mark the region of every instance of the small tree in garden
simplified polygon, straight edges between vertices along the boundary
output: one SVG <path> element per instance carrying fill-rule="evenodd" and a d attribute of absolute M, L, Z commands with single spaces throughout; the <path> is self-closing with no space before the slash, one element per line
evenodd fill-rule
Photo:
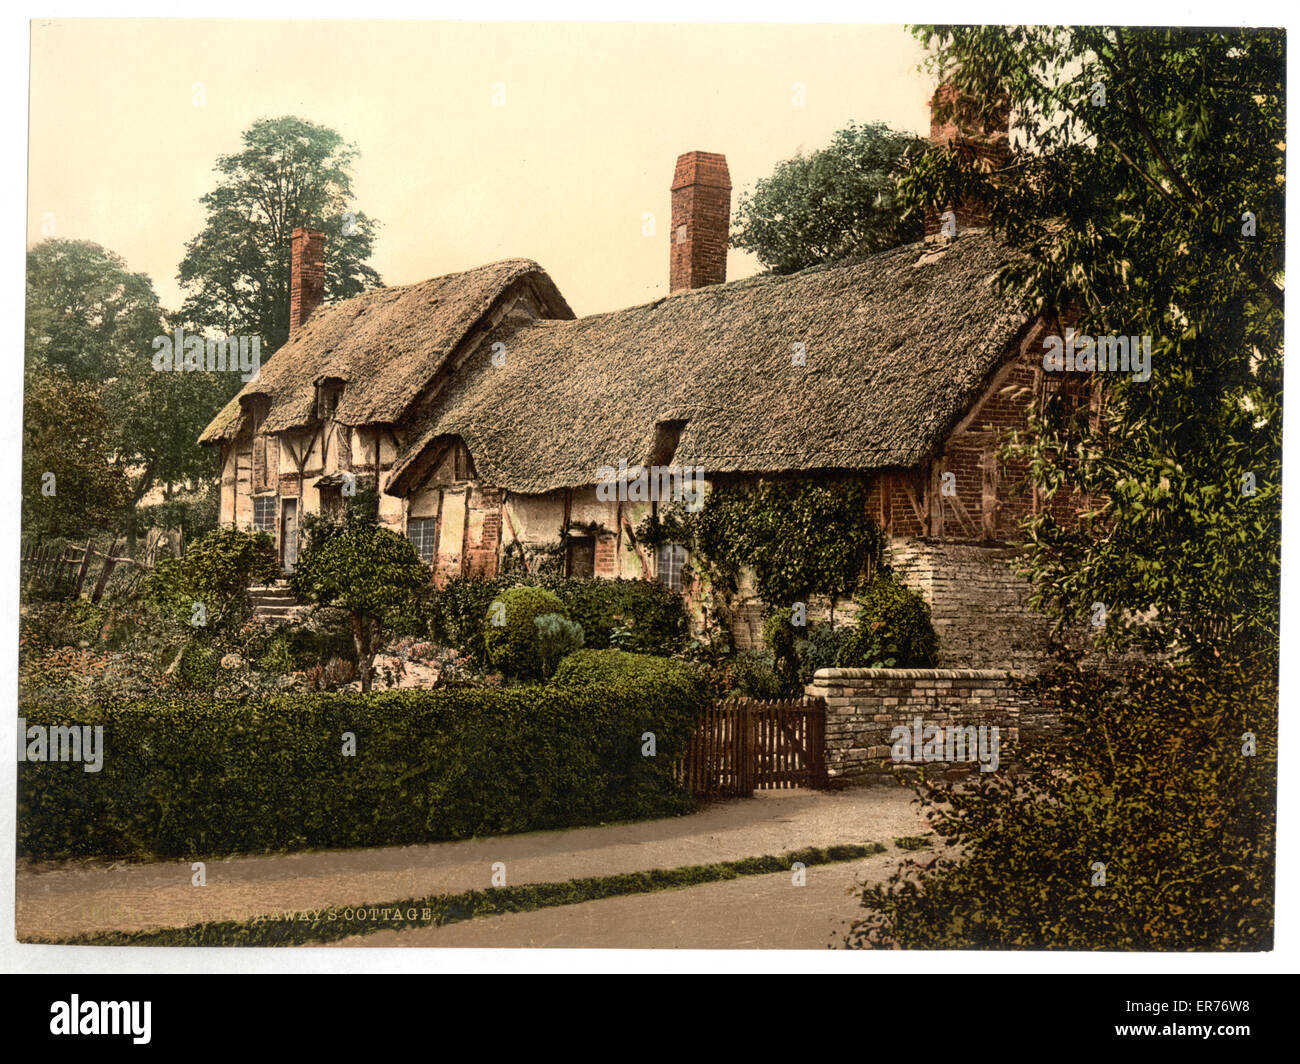
<path fill-rule="evenodd" d="M 247 587 L 274 577 L 276 570 L 273 539 L 264 532 L 245 533 L 232 528 L 219 528 L 192 543 L 182 558 L 163 558 L 147 579 L 145 595 L 157 605 L 197 628 L 215 629 L 242 618 L 247 610 Z"/>
<path fill-rule="evenodd" d="M 314 536 L 297 562 L 293 583 L 295 592 L 304 600 L 343 609 L 349 612 L 363 691 L 371 691 L 373 661 L 382 643 L 385 618 L 399 612 L 428 582 L 429 572 L 408 540 L 386 529 L 362 523 L 340 526 L 329 535 Z"/>

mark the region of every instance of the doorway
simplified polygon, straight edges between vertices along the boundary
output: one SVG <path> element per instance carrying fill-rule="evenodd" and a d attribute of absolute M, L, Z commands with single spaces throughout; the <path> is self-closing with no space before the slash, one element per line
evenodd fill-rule
<path fill-rule="evenodd" d="M 284 572 L 288 575 L 294 571 L 298 550 L 298 499 L 286 498 L 282 500 L 281 564 Z"/>

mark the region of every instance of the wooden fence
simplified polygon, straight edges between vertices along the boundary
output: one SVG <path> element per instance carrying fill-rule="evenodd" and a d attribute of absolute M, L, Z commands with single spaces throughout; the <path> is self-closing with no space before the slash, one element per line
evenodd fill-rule
<path fill-rule="evenodd" d="M 744 698 L 717 702 L 705 711 L 681 764 L 678 777 L 699 797 L 748 797 L 757 789 L 772 789 L 796 787 L 825 788 L 827 784 L 825 753 L 825 702 L 821 699 L 762 701 Z"/>
<path fill-rule="evenodd" d="M 93 539 L 87 541 L 84 547 L 62 546 L 32 542 L 22 548 L 20 570 L 20 584 L 22 591 L 74 598 L 82 595 L 90 571 L 95 570 L 96 576 L 91 593 L 91 601 L 100 602 L 109 577 L 119 561 L 125 560 L 121 553 L 120 545 L 116 540 L 108 543 L 106 552 L 95 550 Z"/>

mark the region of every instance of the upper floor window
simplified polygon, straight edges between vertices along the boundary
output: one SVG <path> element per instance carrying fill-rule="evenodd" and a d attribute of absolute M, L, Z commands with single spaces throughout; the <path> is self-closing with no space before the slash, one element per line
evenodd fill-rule
<path fill-rule="evenodd" d="M 317 415 L 320 420 L 325 421 L 332 419 L 336 413 L 341 396 L 343 382 L 332 378 L 324 380 L 317 384 Z"/>

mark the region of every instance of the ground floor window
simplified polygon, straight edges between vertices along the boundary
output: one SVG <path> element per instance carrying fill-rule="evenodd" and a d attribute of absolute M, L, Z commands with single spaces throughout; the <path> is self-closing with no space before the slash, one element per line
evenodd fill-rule
<path fill-rule="evenodd" d="M 433 562 L 436 550 L 436 540 L 437 518 L 410 518 L 407 523 L 407 536 L 415 548 L 422 562 L 428 564 Z"/>
<path fill-rule="evenodd" d="M 683 574 L 687 557 L 687 552 L 685 548 L 676 544 L 662 544 L 658 551 L 658 579 L 672 590 L 680 592 L 683 590 Z"/>
<path fill-rule="evenodd" d="M 258 496 L 253 498 L 253 513 L 254 529 L 258 531 L 264 531 L 274 535 L 276 523 L 276 510 L 277 496 L 271 495 L 269 496 Z"/>

